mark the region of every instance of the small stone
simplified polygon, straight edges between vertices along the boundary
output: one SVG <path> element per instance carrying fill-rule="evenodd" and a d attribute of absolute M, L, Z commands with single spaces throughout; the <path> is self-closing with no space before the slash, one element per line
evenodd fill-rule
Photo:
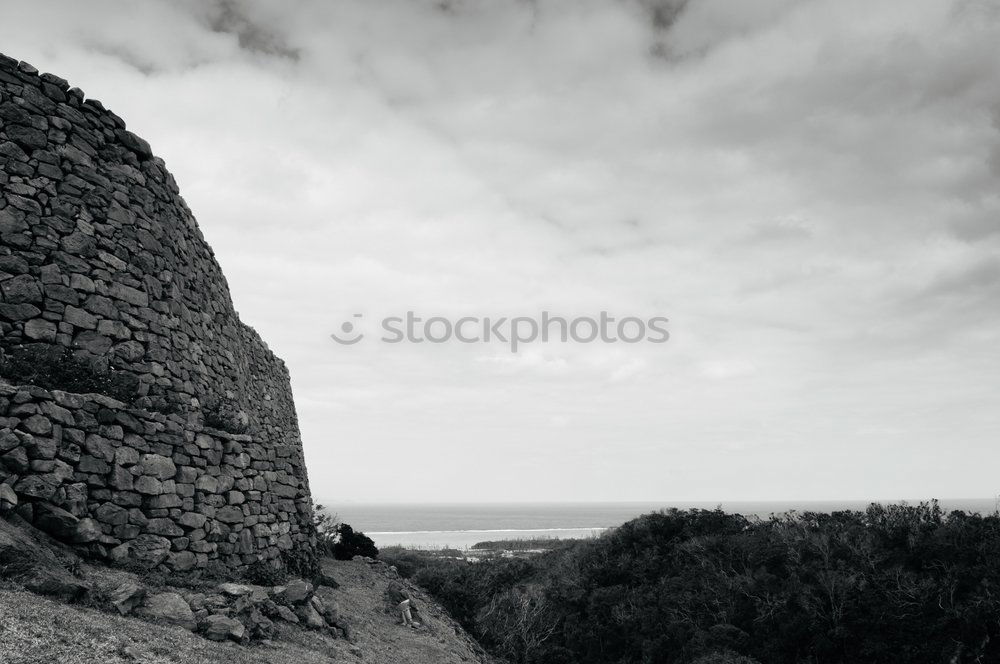
<path fill-rule="evenodd" d="M 57 329 L 55 323 L 51 321 L 39 318 L 35 318 L 24 323 L 24 334 L 28 339 L 50 343 L 54 343 L 56 339 Z"/>
<path fill-rule="evenodd" d="M 20 439 L 8 428 L 0 430 L 0 453 L 9 451 L 20 446 Z"/>
<path fill-rule="evenodd" d="M 309 599 L 313 592 L 313 585 L 300 579 L 295 579 L 288 583 L 280 596 L 287 602 L 293 604 L 303 603 Z"/>
<path fill-rule="evenodd" d="M 146 568 L 152 568 L 166 560 L 171 548 L 170 541 L 166 538 L 151 534 L 143 534 L 128 543 L 129 546 L 127 556 Z"/>
<path fill-rule="evenodd" d="M 177 522 L 182 526 L 193 529 L 197 529 L 203 527 L 207 519 L 205 515 L 193 512 L 186 512 L 178 518 Z"/>
<path fill-rule="evenodd" d="M 54 389 L 51 393 L 57 404 L 66 408 L 73 409 L 78 409 L 83 407 L 85 402 L 81 395 L 55 390 Z"/>
<path fill-rule="evenodd" d="M 141 457 L 140 463 L 143 474 L 155 477 L 162 480 L 174 477 L 176 473 L 176 467 L 173 461 L 166 457 L 156 454 L 146 454 Z"/>
<path fill-rule="evenodd" d="M 150 496 L 159 496 L 162 492 L 162 483 L 154 477 L 148 475 L 144 475 L 135 479 L 133 483 L 134 490 L 139 493 Z"/>
<path fill-rule="evenodd" d="M 18 499 L 16 494 L 10 486 L 6 484 L 0 484 L 0 513 L 5 514 L 15 509 L 18 504 Z"/>
<path fill-rule="evenodd" d="M 95 292 L 96 287 L 93 281 L 87 276 L 79 274 L 72 274 L 70 278 L 70 287 L 75 290 L 90 293 Z"/>
<path fill-rule="evenodd" d="M 0 303 L 0 317 L 4 318 L 11 321 L 19 321 L 31 319 L 37 317 L 42 311 L 35 306 L 27 303 L 17 304 Z"/>
<path fill-rule="evenodd" d="M 219 493 L 220 489 L 219 480 L 215 477 L 207 475 L 203 475 L 195 480 L 195 488 L 197 490 L 212 494 Z"/>
<path fill-rule="evenodd" d="M 47 138 L 44 132 L 30 127 L 26 127 L 19 125 L 9 125 L 4 130 L 7 134 L 8 138 L 29 151 L 36 149 L 42 149 L 46 147 L 47 143 Z"/>
<path fill-rule="evenodd" d="M 32 434 L 44 436 L 52 432 L 52 425 L 48 418 L 37 414 L 29 417 L 23 421 L 21 426 L 27 431 Z"/>
<path fill-rule="evenodd" d="M 166 564 L 175 571 L 187 571 L 195 567 L 197 561 L 197 557 L 193 552 L 187 551 L 181 551 L 169 554 Z"/>
<path fill-rule="evenodd" d="M 95 330 L 98 324 L 98 319 L 91 314 L 83 310 L 73 306 L 67 306 L 64 311 L 63 318 L 64 321 L 76 327 L 88 330 Z"/>
<path fill-rule="evenodd" d="M 100 524 L 94 519 L 90 518 L 82 518 L 77 524 L 76 529 L 71 541 L 77 544 L 84 544 L 98 541 L 103 534 Z"/>
<path fill-rule="evenodd" d="M 60 244 L 63 250 L 70 254 L 78 256 L 93 256 L 96 250 L 93 239 L 87 235 L 79 232 L 75 232 L 67 236 L 63 237 Z"/>
<path fill-rule="evenodd" d="M 259 609 L 253 607 L 246 615 L 244 619 L 249 632 L 252 637 L 257 639 L 266 640 L 276 637 L 278 634 L 273 622 L 263 615 Z"/>
<path fill-rule="evenodd" d="M 20 495 L 43 500 L 48 500 L 52 498 L 58 487 L 58 480 L 48 475 L 34 475 L 25 477 L 18 481 L 14 486 L 14 490 Z M 20 451 L 24 450 L 15 450 L 15 452 Z"/>
<path fill-rule="evenodd" d="M 321 615 L 316 611 L 310 603 L 306 603 L 299 606 L 295 609 L 295 613 L 303 624 L 311 629 L 323 629 L 327 626 L 325 621 Z"/>
<path fill-rule="evenodd" d="M 121 615 L 126 615 L 133 611 L 143 600 L 146 594 L 145 589 L 135 583 L 129 582 L 125 582 L 109 594 L 109 602 L 118 610 Z"/>
<path fill-rule="evenodd" d="M 25 437 L 23 442 L 28 451 L 31 458 L 40 459 L 54 459 L 58 451 L 58 445 L 53 438 L 29 435 Z M 32 425 L 38 429 L 44 430 L 45 425 L 37 421 Z M 51 424 L 46 421 L 51 433 Z"/>
<path fill-rule="evenodd" d="M 134 490 L 134 477 L 127 469 L 121 466 L 114 466 L 109 477 L 109 484 L 114 488 L 120 490 Z M 144 476 L 139 479 L 147 479 Z M 147 478 L 155 481 L 154 478 Z"/>
<path fill-rule="evenodd" d="M 79 519 L 67 511 L 45 502 L 36 503 L 34 525 L 38 528 L 59 540 L 68 542 L 73 540 L 77 531 Z"/>
<path fill-rule="evenodd" d="M 134 288 L 126 286 L 122 284 L 112 283 L 108 289 L 108 294 L 113 298 L 118 299 L 137 306 L 146 307 L 149 303 L 147 294 Z"/>
<path fill-rule="evenodd" d="M 245 518 L 243 511 L 239 507 L 233 506 L 227 506 L 220 509 L 216 514 L 216 519 L 224 523 L 242 523 Z"/>
<path fill-rule="evenodd" d="M 340 622 L 340 609 L 339 604 L 334 600 L 330 599 L 325 601 L 325 608 L 322 612 L 323 618 L 332 626 L 337 626 Z"/>
<path fill-rule="evenodd" d="M 149 509 L 169 509 L 181 507 L 183 503 L 181 497 L 176 494 L 164 493 L 158 496 L 153 496 L 146 500 L 146 503 Z"/>
<path fill-rule="evenodd" d="M 120 447 L 115 450 L 114 461 L 117 464 L 121 466 L 131 466 L 139 463 L 140 459 L 139 452 L 130 447 Z"/>
<path fill-rule="evenodd" d="M 71 412 L 65 408 L 50 401 L 44 401 L 41 405 L 42 412 L 48 417 L 58 423 L 72 427 L 75 425 L 75 420 Z"/>
<path fill-rule="evenodd" d="M 111 339 L 92 330 L 85 330 L 76 335 L 73 342 L 74 347 L 84 350 L 94 355 L 100 356 L 105 354 L 110 350 L 112 343 Z"/>
<path fill-rule="evenodd" d="M 324 571 L 320 571 L 313 580 L 315 585 L 320 586 L 324 586 L 336 589 L 340 587 L 340 585 L 336 580 L 336 579 Z"/>
<path fill-rule="evenodd" d="M 126 509 L 112 503 L 104 503 L 93 512 L 98 521 L 114 526 L 124 525 L 128 523 L 128 513 Z"/>
<path fill-rule="evenodd" d="M 13 210 L 13 208 L 8 207 L 4 209 L 0 209 L 0 236 L 21 233 L 27 231 L 29 227 L 22 214 Z M 0 154 L 7 155 L 11 153 L 6 150 L 14 145 L 11 142 L 0 144 Z M 15 147 L 14 151 L 24 156 L 27 161 L 27 155 Z"/>
<path fill-rule="evenodd" d="M 178 526 L 169 518 L 155 518 L 150 519 L 146 527 L 147 531 L 155 535 L 174 536 L 179 536 L 183 535 L 183 530 Z"/>
<path fill-rule="evenodd" d="M 288 606 L 279 605 L 277 610 L 280 618 L 288 622 L 296 624 L 300 622 L 298 617 Z"/>
<path fill-rule="evenodd" d="M 125 130 L 120 130 L 115 133 L 122 145 L 136 153 L 140 158 L 145 159 L 150 158 L 152 154 L 151 148 L 148 142 L 129 131 Z"/>
<path fill-rule="evenodd" d="M 89 455 L 82 455 L 78 463 L 77 468 L 80 472 L 93 473 L 102 475 L 109 472 L 110 468 L 107 462 L 102 459 Z"/>
<path fill-rule="evenodd" d="M 23 473 L 29 469 L 29 462 L 26 450 L 22 447 L 18 447 L 0 456 L 0 465 L 17 474 Z"/>
<path fill-rule="evenodd" d="M 0 291 L 2 291 L 5 301 L 10 304 L 27 303 L 37 303 L 41 302 L 43 298 L 41 286 L 35 278 L 27 274 L 23 274 L 6 280 L 0 283 Z"/>
<path fill-rule="evenodd" d="M 249 585 L 233 583 L 222 583 L 217 586 L 218 590 L 225 595 L 236 597 L 250 594 L 254 592 L 254 587 Z"/>

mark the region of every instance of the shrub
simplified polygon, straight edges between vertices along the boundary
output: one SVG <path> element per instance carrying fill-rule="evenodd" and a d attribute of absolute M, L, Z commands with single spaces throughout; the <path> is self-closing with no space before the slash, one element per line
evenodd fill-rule
<path fill-rule="evenodd" d="M 334 547 L 337 540 L 337 535 L 339 524 L 337 515 L 328 513 L 322 504 L 316 504 L 313 511 L 312 524 L 316 539 L 317 552 L 323 555 L 333 556 L 334 552 Z"/>
<path fill-rule="evenodd" d="M 129 403 L 138 394 L 139 380 L 135 374 L 117 369 L 107 364 L 106 360 L 75 353 L 71 348 L 46 344 L 25 344 L 0 349 L 0 376 L 15 384 L 35 385 L 47 389 L 53 389 L 82 394 L 91 393 L 101 394 Z"/>
<path fill-rule="evenodd" d="M 330 555 L 339 560 L 350 560 L 355 554 L 374 558 L 379 555 L 379 551 L 372 540 L 361 532 L 356 532 L 350 525 L 339 522 L 336 514 L 330 514 L 322 504 L 314 505 L 312 524 L 316 539 L 316 550 L 321 555 Z"/>
<path fill-rule="evenodd" d="M 307 579 L 315 577 L 321 570 L 318 556 L 314 552 L 300 548 L 296 548 L 289 551 L 283 551 L 281 555 L 281 561 L 288 574 L 294 576 Z"/>
<path fill-rule="evenodd" d="M 380 559 L 388 564 L 395 566 L 400 576 L 408 579 L 412 577 L 421 569 L 431 563 L 434 560 L 424 553 L 419 551 L 408 550 L 400 546 L 387 547 L 380 551 Z"/>
<path fill-rule="evenodd" d="M 333 549 L 334 557 L 339 560 L 349 560 L 358 555 L 374 558 L 378 557 L 379 552 L 372 539 L 360 532 L 355 532 L 349 524 L 340 524 L 337 529 L 338 537 Z"/>
<path fill-rule="evenodd" d="M 281 564 L 277 565 L 265 560 L 259 560 L 248 566 L 244 574 L 244 578 L 252 584 L 264 586 L 274 586 L 283 584 L 289 576 Z"/>
<path fill-rule="evenodd" d="M 205 426 L 235 434 L 246 433 L 249 429 L 249 417 L 236 400 L 226 397 L 209 397 L 205 402 L 203 410 Z"/>

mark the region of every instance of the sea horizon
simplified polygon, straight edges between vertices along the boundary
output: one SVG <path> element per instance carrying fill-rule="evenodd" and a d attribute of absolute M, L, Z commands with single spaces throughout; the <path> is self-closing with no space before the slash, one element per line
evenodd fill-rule
<path fill-rule="evenodd" d="M 873 503 L 914 505 L 936 499 L 943 510 L 988 513 L 996 510 L 996 497 L 984 498 L 931 498 L 807 500 L 657 501 L 469 502 L 429 502 L 417 503 L 316 501 L 338 520 L 371 537 L 378 547 L 398 546 L 427 549 L 455 548 L 463 551 L 482 541 L 532 539 L 576 539 L 593 537 L 643 514 L 665 509 L 721 509 L 726 512 L 761 518 L 791 512 L 830 512 L 842 510 L 863 510 Z"/>

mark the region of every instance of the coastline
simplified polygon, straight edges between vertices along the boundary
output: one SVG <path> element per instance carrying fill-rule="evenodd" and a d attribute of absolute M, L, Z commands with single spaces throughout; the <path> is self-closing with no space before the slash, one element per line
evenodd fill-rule
<path fill-rule="evenodd" d="M 372 538 L 379 547 L 395 546 L 433 550 L 447 548 L 463 550 L 484 540 L 551 539 L 570 539 L 594 537 L 642 514 L 669 508 L 713 510 L 720 507 L 725 512 L 766 519 L 773 514 L 792 512 L 829 512 L 843 510 L 865 510 L 871 503 L 920 504 L 920 499 L 904 500 L 746 501 L 688 501 L 587 503 L 429 504 L 351 503 L 339 505 L 333 501 L 323 502 L 329 512 Z M 942 499 L 938 501 L 943 510 L 988 513 L 996 509 L 994 498 Z"/>

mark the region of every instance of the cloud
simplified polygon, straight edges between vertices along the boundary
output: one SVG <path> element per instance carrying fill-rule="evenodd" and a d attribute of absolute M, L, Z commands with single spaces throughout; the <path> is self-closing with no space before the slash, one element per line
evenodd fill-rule
<path fill-rule="evenodd" d="M 256 23 L 245 13 L 241 4 L 235 0 L 219 0 L 204 5 L 209 11 L 208 22 L 211 29 L 216 32 L 235 35 L 238 43 L 239 47 L 252 53 L 278 57 L 296 61 L 300 58 L 300 51 L 287 43 L 284 39 L 268 29 L 265 25 Z"/>
<path fill-rule="evenodd" d="M 596 499 L 921 496 L 993 493 L 997 419 L 986 406 L 998 374 L 996 291 L 1000 80 L 993 71 L 1000 16 L 991 2 L 873 3 L 850 0 L 731 2 L 716 0 L 433 2 L 429 1 L 141 2 L 127 13 L 113 0 L 1 2 L 3 51 L 67 78 L 115 110 L 165 158 L 228 276 L 237 307 L 291 367 L 313 483 L 322 498 L 505 499 L 515 477 L 527 488 L 516 498 Z M 657 347 L 548 346 L 517 355 L 458 345 L 338 347 L 327 336 L 356 311 L 373 320 L 408 310 L 455 315 L 613 314 L 670 317 L 671 341 Z M 930 462 L 945 438 L 956 456 L 971 460 L 962 479 L 937 473 Z M 547 465 L 527 471 L 502 451 L 545 448 Z M 416 473 L 427 476 L 418 488 L 385 486 L 365 495 L 373 479 Z M 463 473 L 412 467 L 417 451 Z M 859 453 L 873 472 L 854 473 Z"/>

